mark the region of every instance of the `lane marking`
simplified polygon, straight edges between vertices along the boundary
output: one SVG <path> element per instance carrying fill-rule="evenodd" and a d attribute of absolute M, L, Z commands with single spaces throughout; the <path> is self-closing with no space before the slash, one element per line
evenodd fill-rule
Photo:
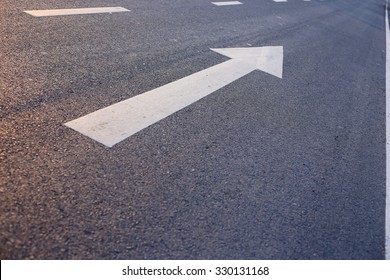
<path fill-rule="evenodd" d="M 63 9 L 41 10 L 25 10 L 24 12 L 31 15 L 35 17 L 60 16 L 69 15 L 97 14 L 100 13 L 108 13 L 125 12 L 129 12 L 131 11 L 127 9 L 122 7 L 97 7 L 95 8 L 85 8 L 67 9 Z"/>
<path fill-rule="evenodd" d="M 272 0 L 275 2 L 288 2 L 288 0 Z M 304 0 L 302 1 L 308 2 L 312 1 L 310 0 Z M 320 0 L 320 1 L 321 1 L 322 0 Z"/>
<path fill-rule="evenodd" d="M 213 4 L 219 6 L 237 5 L 239 5 L 244 4 L 238 1 L 227 1 L 225 2 L 210 2 Z"/>
<path fill-rule="evenodd" d="M 210 49 L 232 59 L 147 92 L 117 103 L 66 123 L 64 125 L 77 131 L 109 147 L 111 147 L 134 134 L 203 98 L 217 90 L 225 86 L 255 70 L 260 70 L 280 78 L 282 78 L 283 65 L 283 46 L 270 46 L 266 47 L 244 48 Z"/>
<path fill-rule="evenodd" d="M 390 261 L 390 32 L 388 16 L 389 0 L 387 0 L 386 7 L 385 15 L 386 37 L 386 199 L 385 222 L 385 251 L 386 259 Z"/>

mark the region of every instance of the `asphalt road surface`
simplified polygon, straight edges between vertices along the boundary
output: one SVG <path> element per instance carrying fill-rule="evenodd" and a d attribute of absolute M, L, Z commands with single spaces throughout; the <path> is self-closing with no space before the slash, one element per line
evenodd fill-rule
<path fill-rule="evenodd" d="M 385 259 L 386 128 L 385 87 L 386 52 L 385 33 L 385 0 L 290 0 L 283 2 L 268 0 L 242 0 L 243 5 L 215 6 L 208 0 L 43 0 L 29 1 L 0 0 L 0 259 Z M 70 121 L 229 60 L 210 48 L 244 48 L 265 46 L 283 46 L 283 78 L 261 71 L 253 71 L 179 111 L 112 146 L 108 147 L 64 125 Z M 35 17 L 23 11 L 30 10 L 89 8 L 93 7 L 124 7 L 128 12 L 42 17 Z"/>

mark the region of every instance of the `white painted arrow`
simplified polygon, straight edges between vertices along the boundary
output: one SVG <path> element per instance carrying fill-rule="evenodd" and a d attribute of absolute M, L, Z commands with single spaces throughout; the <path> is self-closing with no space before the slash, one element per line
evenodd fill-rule
<path fill-rule="evenodd" d="M 283 59 L 283 46 L 266 46 L 268 47 L 246 48 L 233 48 L 211 49 L 232 59 L 188 76 L 155 89 L 117 103 L 66 123 L 65 125 L 109 147 L 111 147 L 141 130 L 178 111 L 253 71 L 257 69 L 278 77 L 282 79 Z"/>

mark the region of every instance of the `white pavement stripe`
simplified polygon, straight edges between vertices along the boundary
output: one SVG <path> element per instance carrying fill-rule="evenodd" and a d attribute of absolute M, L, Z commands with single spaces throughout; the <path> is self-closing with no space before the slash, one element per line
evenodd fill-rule
<path fill-rule="evenodd" d="M 275 2 L 288 2 L 288 0 L 272 0 Z M 302 0 L 306 2 L 310 2 L 312 0 Z M 319 0 L 321 1 L 323 0 Z"/>
<path fill-rule="evenodd" d="M 219 6 L 237 5 L 239 5 L 244 4 L 238 1 L 227 1 L 225 2 L 210 2 L 213 4 Z"/>
<path fill-rule="evenodd" d="M 273 47 L 246 48 L 230 49 L 211 49 L 232 59 L 163 86 L 112 105 L 66 123 L 65 125 L 109 147 L 111 147 L 141 130 L 155 123 L 184 108 L 206 96 L 257 69 L 282 78 L 283 56 L 283 47 L 279 46 Z"/>
<path fill-rule="evenodd" d="M 386 41 L 386 200 L 385 223 L 385 249 L 386 259 L 390 261 L 390 33 L 388 15 L 389 1 L 387 0 L 386 7 L 385 15 Z"/>
<path fill-rule="evenodd" d="M 76 15 L 89 14 L 108 13 L 125 12 L 129 12 L 131 11 L 127 9 L 122 7 L 97 7 L 93 8 L 83 8 L 67 9 L 63 9 L 41 10 L 25 10 L 24 12 L 36 17 L 58 16 L 69 15 Z"/>
<path fill-rule="evenodd" d="M 288 0 L 272 0 L 275 2 L 288 2 Z M 312 0 L 302 0 L 306 2 L 310 2 Z M 321 1 L 323 0 L 319 0 Z"/>

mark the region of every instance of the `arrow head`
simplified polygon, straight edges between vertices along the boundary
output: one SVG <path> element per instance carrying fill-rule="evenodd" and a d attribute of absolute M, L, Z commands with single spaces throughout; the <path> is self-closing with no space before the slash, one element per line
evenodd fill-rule
<path fill-rule="evenodd" d="M 236 48 L 224 48 L 210 49 L 216 52 L 233 59 L 239 59 L 244 61 L 247 63 L 254 63 L 255 68 L 262 71 L 280 78 L 282 78 L 283 68 L 283 46 L 266 46 L 264 47 Z"/>

